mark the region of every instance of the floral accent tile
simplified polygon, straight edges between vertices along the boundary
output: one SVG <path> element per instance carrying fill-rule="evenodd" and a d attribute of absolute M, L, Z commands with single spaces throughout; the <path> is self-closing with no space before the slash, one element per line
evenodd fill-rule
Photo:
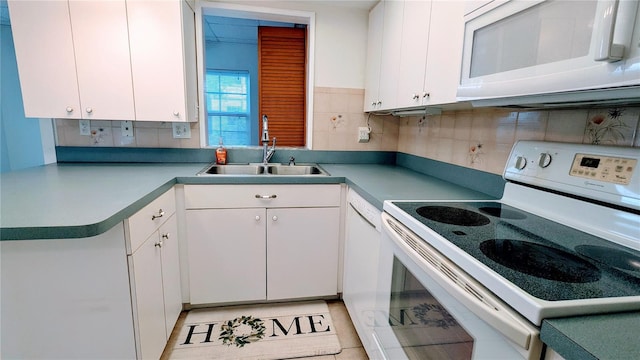
<path fill-rule="evenodd" d="M 636 109 L 622 108 L 610 108 L 606 109 L 593 110 L 589 113 L 583 141 L 590 144 L 603 145 L 632 146 L 634 142 L 634 136 L 640 115 L 640 111 Z"/>
<path fill-rule="evenodd" d="M 471 165 L 482 162 L 482 157 L 480 156 L 484 153 L 482 149 L 483 145 L 482 143 L 478 143 L 476 144 L 472 144 L 469 148 L 469 161 Z"/>

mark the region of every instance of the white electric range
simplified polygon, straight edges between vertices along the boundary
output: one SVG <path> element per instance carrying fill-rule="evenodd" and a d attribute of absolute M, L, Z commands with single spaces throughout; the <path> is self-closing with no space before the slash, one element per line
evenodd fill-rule
<path fill-rule="evenodd" d="M 495 346 L 492 340 L 483 341 L 477 336 L 488 331 L 482 324 L 489 325 L 525 358 L 539 359 L 542 351 L 538 330 L 544 318 L 635 310 L 640 309 L 640 148 L 583 145 L 530 141 L 520 141 L 514 145 L 505 168 L 504 177 L 507 181 L 502 199 L 494 201 L 384 201 L 383 242 L 390 249 L 386 268 L 383 254 L 380 284 L 383 302 L 378 308 L 387 309 L 391 318 L 407 315 L 419 307 L 407 305 L 407 297 L 419 298 L 419 306 L 438 310 L 440 321 L 426 321 L 434 324 L 458 322 L 471 336 L 466 348 L 470 359 L 505 355 L 509 351 Z M 383 358 L 420 358 L 420 354 L 408 355 L 430 341 L 422 340 L 412 343 L 405 339 L 422 337 L 423 331 L 402 335 L 408 327 L 384 325 L 377 327 L 377 340 Z M 467 321 L 469 312 L 481 319 L 476 331 L 472 321 Z M 394 301 L 402 308 L 401 312 L 393 315 Z M 417 295 L 425 291 L 426 299 Z"/>

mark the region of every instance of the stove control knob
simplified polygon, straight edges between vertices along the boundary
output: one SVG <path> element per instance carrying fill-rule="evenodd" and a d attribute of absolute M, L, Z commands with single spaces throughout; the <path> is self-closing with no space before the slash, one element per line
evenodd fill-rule
<path fill-rule="evenodd" d="M 527 161 L 527 159 L 523 156 L 518 156 L 516 159 L 515 168 L 518 170 L 522 170 L 526 167 Z"/>
<path fill-rule="evenodd" d="M 548 153 L 541 153 L 538 161 L 538 165 L 542 168 L 545 168 L 549 166 L 552 160 L 552 158 L 550 154 Z"/>

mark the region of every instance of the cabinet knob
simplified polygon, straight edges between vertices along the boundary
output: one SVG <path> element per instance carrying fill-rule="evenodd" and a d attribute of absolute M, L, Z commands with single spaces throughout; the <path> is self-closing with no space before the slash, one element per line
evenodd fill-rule
<path fill-rule="evenodd" d="M 170 233 L 164 233 L 166 234 L 162 234 L 161 237 L 166 240 L 168 240 L 170 237 Z"/>
<path fill-rule="evenodd" d="M 161 248 L 163 244 L 163 241 L 159 241 L 155 243 L 154 246 L 157 247 Z"/>
<path fill-rule="evenodd" d="M 415 100 L 419 99 L 420 95 L 419 97 L 419 94 L 415 93 L 412 95 L 412 99 Z"/>
<path fill-rule="evenodd" d="M 380 101 L 379 99 L 376 104 L 376 105 L 380 106 L 382 103 L 381 99 Z"/>
<path fill-rule="evenodd" d="M 373 106 L 376 106 L 376 101 L 374 101 L 370 104 Z"/>
<path fill-rule="evenodd" d="M 423 92 L 422 96 L 423 98 L 427 98 L 430 97 L 430 93 L 426 92 Z"/>
<path fill-rule="evenodd" d="M 260 219 L 260 216 L 255 216 L 255 220 L 258 221 L 260 221 L 261 217 Z"/>
<path fill-rule="evenodd" d="M 159 218 L 163 217 L 165 213 L 163 213 L 165 212 L 161 209 L 160 208 L 157 215 L 153 214 L 151 219 L 154 220 L 158 218 Z"/>
<path fill-rule="evenodd" d="M 74 110 L 74 108 L 70 106 L 67 106 L 66 108 L 66 112 L 68 113 L 72 113 Z"/>
<path fill-rule="evenodd" d="M 278 219 L 278 217 L 274 215 L 272 218 L 273 221 L 277 221 Z"/>
<path fill-rule="evenodd" d="M 87 113 L 91 114 L 93 110 L 92 109 L 91 107 L 87 107 L 86 110 Z"/>
<path fill-rule="evenodd" d="M 178 117 L 180 114 L 180 112 L 178 111 L 174 111 L 173 114 L 174 116 Z"/>

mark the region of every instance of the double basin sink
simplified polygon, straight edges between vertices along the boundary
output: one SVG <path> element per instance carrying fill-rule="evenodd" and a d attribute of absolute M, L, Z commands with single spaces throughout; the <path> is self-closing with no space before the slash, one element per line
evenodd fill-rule
<path fill-rule="evenodd" d="M 254 164 L 233 164 L 223 165 L 213 164 L 206 167 L 196 174 L 199 176 L 232 175 L 277 175 L 300 176 L 314 175 L 315 176 L 325 176 L 330 175 L 316 164 L 298 164 L 294 165 L 271 163 L 267 164 L 258 163 Z"/>

